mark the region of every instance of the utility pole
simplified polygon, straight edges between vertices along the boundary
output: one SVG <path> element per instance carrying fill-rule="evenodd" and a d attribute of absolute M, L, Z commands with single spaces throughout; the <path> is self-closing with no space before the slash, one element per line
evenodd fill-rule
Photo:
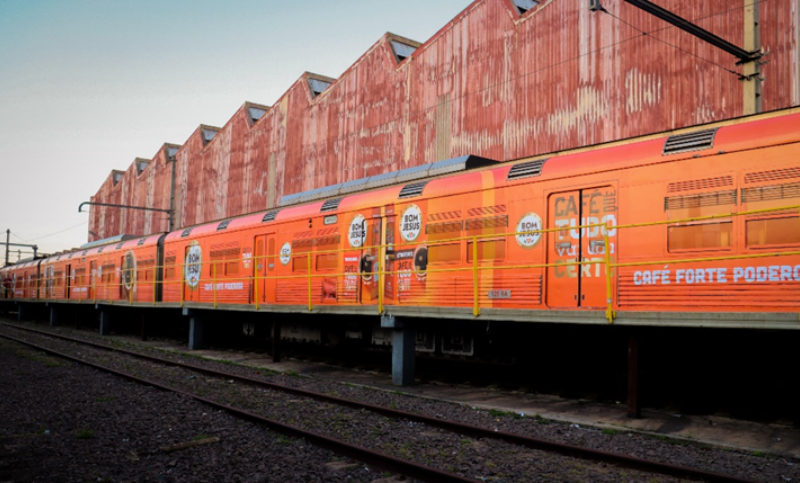
<path fill-rule="evenodd" d="M 33 248 L 33 258 L 35 259 L 38 253 L 38 245 L 11 243 L 10 240 L 10 229 L 6 230 L 7 238 L 5 243 L 5 266 L 9 265 L 10 246 Z M 21 251 L 18 251 L 18 257 L 21 257 Z"/>
<path fill-rule="evenodd" d="M 761 76 L 760 61 L 757 59 L 749 62 L 743 62 L 743 79 L 744 85 L 743 114 L 747 115 L 759 113 L 763 111 L 762 102 L 762 84 L 765 79 Z M 750 52 L 760 52 L 761 48 L 760 35 L 760 2 L 749 2 L 746 0 L 744 14 L 744 49 Z"/>

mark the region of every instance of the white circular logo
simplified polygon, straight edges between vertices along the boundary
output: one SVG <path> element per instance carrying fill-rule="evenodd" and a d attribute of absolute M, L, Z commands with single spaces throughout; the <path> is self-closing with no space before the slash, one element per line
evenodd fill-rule
<path fill-rule="evenodd" d="M 542 221 L 538 214 L 534 213 L 528 213 L 520 219 L 516 227 L 516 232 L 519 232 L 516 236 L 517 243 L 522 247 L 526 249 L 535 247 L 541 239 Z"/>
<path fill-rule="evenodd" d="M 291 260 L 292 250 L 291 243 L 287 242 L 281 247 L 280 254 L 280 260 L 283 265 L 288 265 Z"/>
<path fill-rule="evenodd" d="M 124 288 L 129 291 L 133 290 L 135 286 L 137 263 L 136 257 L 132 250 L 129 250 L 124 257 L 122 265 L 122 280 Z"/>
<path fill-rule="evenodd" d="M 352 220 L 349 228 L 348 237 L 350 246 L 354 248 L 360 248 L 364 243 L 366 236 L 366 225 L 364 216 L 358 214 Z"/>
<path fill-rule="evenodd" d="M 201 276 L 202 264 L 202 251 L 200 245 L 195 241 L 187 248 L 184 271 L 186 283 L 193 289 L 197 287 Z"/>
<path fill-rule="evenodd" d="M 409 205 L 403 213 L 400 223 L 400 232 L 403 239 L 409 242 L 416 240 L 421 232 L 422 226 L 422 214 L 420 208 L 415 205 Z"/>

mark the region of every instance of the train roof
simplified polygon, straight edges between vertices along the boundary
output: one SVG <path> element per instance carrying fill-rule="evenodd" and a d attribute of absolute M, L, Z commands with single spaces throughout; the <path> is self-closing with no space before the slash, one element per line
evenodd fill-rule
<path fill-rule="evenodd" d="M 75 258 L 82 258 L 86 256 L 101 253 L 109 253 L 141 247 L 149 247 L 157 244 L 159 239 L 165 234 L 157 233 L 151 235 L 135 237 L 129 235 L 125 235 L 126 239 L 120 241 L 115 245 L 111 242 L 89 248 L 78 249 L 52 256 L 43 260 L 43 263 L 50 263 L 68 260 Z"/>

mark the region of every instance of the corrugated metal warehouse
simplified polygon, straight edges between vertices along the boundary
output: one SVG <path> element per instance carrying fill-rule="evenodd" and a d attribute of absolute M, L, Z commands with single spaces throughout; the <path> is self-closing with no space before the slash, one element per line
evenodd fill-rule
<path fill-rule="evenodd" d="M 603 2 L 607 12 L 591 12 L 584 0 L 476 0 L 424 44 L 386 33 L 337 79 L 305 73 L 271 107 L 245 102 L 222 128 L 200 125 L 182 146 L 164 144 L 151 160 L 136 158 L 126 171 L 113 171 L 94 196 L 93 201 L 169 209 L 174 166 L 176 228 L 274 207 L 284 195 L 468 154 L 504 161 L 736 117 L 745 114 L 743 69 L 732 56 L 620 0 Z M 761 0 L 758 5 L 761 45 L 768 54 L 763 68 L 763 110 L 773 110 L 800 104 L 798 33 L 800 0 Z M 748 1 L 710 0 L 660 0 L 655 3 L 738 46 L 743 46 Z M 168 229 L 166 213 L 92 206 L 89 241 L 121 234 L 147 234 Z"/>

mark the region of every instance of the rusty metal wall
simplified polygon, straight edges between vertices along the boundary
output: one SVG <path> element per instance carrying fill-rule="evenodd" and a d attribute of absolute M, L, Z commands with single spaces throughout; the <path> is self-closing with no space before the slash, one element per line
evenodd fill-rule
<path fill-rule="evenodd" d="M 521 16 L 510 0 L 476 0 L 404 61 L 398 63 L 389 44 L 398 37 L 386 34 L 336 80 L 310 74 L 302 75 L 260 120 L 252 124 L 244 104 L 210 143 L 203 142 L 202 125 L 178 151 L 177 228 L 272 207 L 286 194 L 466 154 L 474 154 L 500 160 L 509 160 L 736 117 L 743 114 L 743 89 L 733 57 L 621 1 L 603 2 L 609 13 L 591 12 L 584 1 L 546 0 Z M 768 52 L 762 103 L 766 111 L 800 104 L 798 69 L 798 0 L 761 0 L 761 43 Z M 744 3 L 725 0 L 658 0 L 658 4 L 738 45 L 743 45 Z M 100 237 L 111 236 L 136 225 L 97 212 L 92 225 Z M 102 185 L 95 197 L 98 201 L 114 198 L 116 189 L 131 199 L 127 186 L 140 183 L 126 174 L 122 189 Z M 169 184 L 157 170 L 150 199 L 169 199 Z M 311 78 L 333 83 L 315 98 L 308 86 Z M 150 224 L 142 229 L 156 231 Z"/>

